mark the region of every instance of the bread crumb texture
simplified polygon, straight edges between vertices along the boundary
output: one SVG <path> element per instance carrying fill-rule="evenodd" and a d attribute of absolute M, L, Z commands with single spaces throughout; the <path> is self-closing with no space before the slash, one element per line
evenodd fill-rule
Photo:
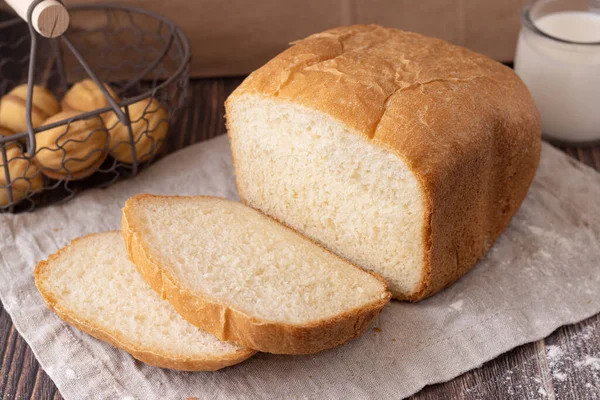
<path fill-rule="evenodd" d="M 142 354 L 141 360 L 167 367 L 181 369 L 204 369 L 203 363 L 206 359 L 209 365 L 214 358 L 215 363 L 206 369 L 217 369 L 228 364 L 239 362 L 255 353 L 233 343 L 220 341 L 213 335 L 201 330 L 184 320 L 167 301 L 160 298 L 142 278 L 128 259 L 120 232 L 107 232 L 78 239 L 36 267 L 36 284 L 45 300 L 60 316 L 94 336 L 104 339 L 136 356 Z M 148 359 L 146 352 L 155 356 Z M 218 365 L 220 358 L 224 363 Z"/>
<path fill-rule="evenodd" d="M 131 210 L 130 226 L 134 225 L 153 259 L 160 260 L 161 265 L 186 289 L 209 296 L 249 315 L 273 322 L 300 324 L 329 318 L 380 299 L 385 293 L 385 284 L 374 276 L 365 273 L 293 231 L 282 226 L 257 211 L 238 203 L 204 196 L 199 202 L 197 197 L 152 197 L 133 198 L 139 205 Z"/>

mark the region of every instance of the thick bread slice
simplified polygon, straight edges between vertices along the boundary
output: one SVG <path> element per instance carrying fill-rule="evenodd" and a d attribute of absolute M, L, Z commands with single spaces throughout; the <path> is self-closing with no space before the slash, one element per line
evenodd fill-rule
<path fill-rule="evenodd" d="M 298 41 L 248 77 L 226 101 L 227 119 L 239 195 L 242 201 L 298 231 L 359 266 L 377 272 L 387 279 L 394 297 L 416 301 L 438 292 L 469 271 L 500 236 L 524 199 L 537 168 L 541 147 L 540 116 L 525 85 L 511 69 L 479 54 L 437 39 L 374 25 L 358 25 L 328 30 Z"/>
<path fill-rule="evenodd" d="M 116 231 L 90 235 L 75 240 L 69 245 L 38 264 L 35 270 L 35 283 L 47 304 L 62 319 L 89 334 L 124 350 L 140 361 L 159 367 L 190 371 L 211 371 L 239 363 L 253 355 L 255 351 L 222 341 L 186 322 L 167 301 L 161 299 L 143 280 L 127 257 L 120 232 Z"/>
<path fill-rule="evenodd" d="M 390 298 L 385 281 L 378 276 L 359 269 L 295 232 L 260 213 L 239 203 L 211 197 L 168 197 L 141 195 L 128 200 L 123 210 L 123 234 L 130 257 L 151 286 L 172 303 L 178 312 L 190 322 L 214 334 L 222 340 L 229 340 L 260 351 L 282 354 L 310 354 L 342 344 L 358 336 L 365 331 Z"/>

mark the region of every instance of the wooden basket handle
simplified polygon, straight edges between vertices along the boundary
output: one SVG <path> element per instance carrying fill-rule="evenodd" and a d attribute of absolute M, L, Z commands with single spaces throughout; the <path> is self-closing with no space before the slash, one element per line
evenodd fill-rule
<path fill-rule="evenodd" d="M 69 14 L 63 4 L 56 0 L 45 0 L 40 2 L 35 7 L 32 14 L 31 21 L 34 29 L 41 35 L 47 38 L 54 38 L 62 35 L 68 28 L 70 19 Z M 28 11 L 34 0 L 6 0 L 7 4 L 12 7 L 15 11 L 23 20 L 27 21 Z"/>

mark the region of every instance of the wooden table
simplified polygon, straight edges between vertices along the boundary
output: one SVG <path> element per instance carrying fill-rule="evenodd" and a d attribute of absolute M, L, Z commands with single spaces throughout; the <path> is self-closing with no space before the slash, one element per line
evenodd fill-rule
<path fill-rule="evenodd" d="M 411 399 L 505 399 L 509 398 L 522 399 L 546 398 L 551 399 L 600 399 L 600 371 L 580 363 L 588 356 L 600 357 L 600 314 L 581 323 L 560 328 L 546 339 L 521 346 L 485 364 L 480 368 L 466 373 L 449 382 L 427 387 Z M 0 399 L 62 399 L 60 394 L 50 379 L 39 366 L 31 350 L 16 331 L 7 313 L 0 307 Z M 230 92 L 242 81 L 238 78 L 193 81 L 191 86 L 190 101 L 177 130 L 181 135 L 172 138 L 167 146 L 167 153 L 217 135 L 225 133 L 223 103 Z M 592 149 L 574 148 L 562 148 L 571 156 L 600 170 L 600 146 Z"/>

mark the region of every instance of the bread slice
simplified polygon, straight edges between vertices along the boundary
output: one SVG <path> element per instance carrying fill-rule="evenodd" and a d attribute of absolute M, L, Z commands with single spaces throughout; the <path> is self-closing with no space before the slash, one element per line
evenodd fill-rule
<path fill-rule="evenodd" d="M 304 354 L 313 353 L 345 343 L 363 333 L 390 299 L 385 281 L 378 276 L 364 271 L 335 256 L 306 238 L 255 210 L 236 202 L 210 197 L 168 197 L 141 195 L 128 200 L 123 210 L 123 234 L 130 257 L 151 286 L 172 303 L 180 314 L 189 321 L 223 340 L 229 340 L 260 351 L 282 354 Z"/>
<path fill-rule="evenodd" d="M 140 361 L 159 367 L 190 371 L 211 371 L 239 363 L 253 355 L 254 351 L 228 342 L 224 342 L 190 324 L 181 317 L 167 301 L 161 299 L 145 282 L 128 259 L 120 232 L 116 231 L 90 235 L 76 240 L 38 264 L 35 270 L 35 283 L 47 304 L 60 318 L 87 333 L 124 350 Z"/>
<path fill-rule="evenodd" d="M 374 25 L 358 25 L 327 30 L 299 41 L 250 75 L 226 101 L 228 131 L 230 136 L 238 190 L 242 202 L 295 229 L 358 266 L 375 271 L 388 280 L 393 297 L 415 301 L 434 294 L 468 272 L 501 235 L 525 197 L 539 162 L 541 143 L 539 114 L 525 85 L 511 69 L 484 56 L 435 38 Z"/>

